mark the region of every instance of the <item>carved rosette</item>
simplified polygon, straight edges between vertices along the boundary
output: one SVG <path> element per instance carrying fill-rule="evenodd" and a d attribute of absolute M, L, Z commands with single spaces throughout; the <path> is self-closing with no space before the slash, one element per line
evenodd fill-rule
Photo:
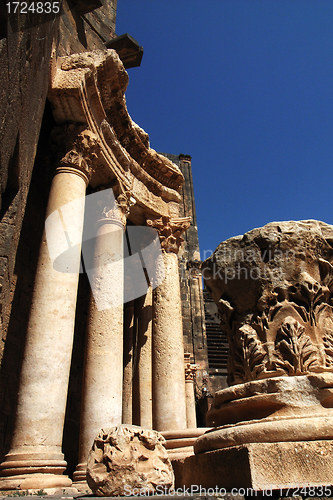
<path fill-rule="evenodd" d="M 161 217 L 160 219 L 152 220 L 147 220 L 146 222 L 148 226 L 155 228 L 158 232 L 162 249 L 163 250 L 168 253 L 178 253 L 180 245 L 184 240 L 181 236 L 189 227 L 191 218 L 189 217 L 178 218 L 168 217 Z"/>
<path fill-rule="evenodd" d="M 228 377 L 229 384 L 234 384 L 283 375 L 291 376 L 333 371 L 333 246 L 333 227 L 317 221 L 273 223 L 247 233 L 242 237 L 232 238 L 221 244 L 210 259 L 203 264 L 203 274 L 207 288 L 211 291 L 222 318 L 222 328 L 229 340 Z"/>

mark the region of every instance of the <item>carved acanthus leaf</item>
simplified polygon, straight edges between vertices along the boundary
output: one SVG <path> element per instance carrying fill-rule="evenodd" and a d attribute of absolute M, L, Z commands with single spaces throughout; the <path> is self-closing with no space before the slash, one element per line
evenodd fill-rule
<path fill-rule="evenodd" d="M 239 330 L 240 336 L 236 339 L 237 343 L 234 354 L 234 378 L 236 383 L 245 382 L 257 379 L 266 371 L 265 364 L 267 360 L 267 354 L 261 342 L 260 341 L 256 332 L 250 325 L 244 324 Z"/>
<path fill-rule="evenodd" d="M 298 375 L 314 371 L 320 368 L 320 359 L 318 350 L 313 344 L 310 338 L 305 333 L 305 328 L 294 318 L 288 315 L 283 322 L 278 332 L 276 339 L 276 345 L 277 357 L 275 361 L 276 367 L 280 368 L 290 375 Z"/>
<path fill-rule="evenodd" d="M 333 368 L 333 331 L 325 329 L 325 334 L 323 338 L 323 342 L 325 355 L 325 364 L 327 368 Z"/>
<path fill-rule="evenodd" d="M 118 221 L 122 226 L 126 227 L 126 219 L 129 213 L 131 205 L 133 204 L 131 196 L 131 192 L 127 191 L 122 193 L 115 199 L 112 192 L 109 193 L 111 194 L 109 203 L 103 207 L 102 212 L 101 219 L 111 219 L 116 222 Z"/>
<path fill-rule="evenodd" d="M 100 150 L 100 146 L 98 138 L 94 133 L 89 130 L 84 130 L 71 140 L 67 140 L 67 152 L 59 162 L 58 165 L 61 167 L 71 167 L 83 172 L 87 175 L 88 179 L 90 179 L 93 170 L 97 165 L 97 161 L 99 157 Z"/>
<path fill-rule="evenodd" d="M 195 381 L 196 373 L 200 365 L 187 363 L 186 365 L 185 363 L 185 380 L 188 381 Z"/>

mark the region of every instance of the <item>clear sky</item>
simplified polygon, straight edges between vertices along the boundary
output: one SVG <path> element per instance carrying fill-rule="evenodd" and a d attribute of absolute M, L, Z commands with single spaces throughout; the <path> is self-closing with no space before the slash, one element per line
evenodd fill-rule
<path fill-rule="evenodd" d="M 116 31 L 118 35 L 128 32 L 145 48 L 141 67 L 128 70 L 130 79 L 126 97 L 130 116 L 149 134 L 151 147 L 160 152 L 191 155 L 201 255 L 206 250 L 214 250 L 221 241 L 272 221 L 314 219 L 333 224 L 332 203 L 333 123 L 333 0 L 118 0 Z"/>

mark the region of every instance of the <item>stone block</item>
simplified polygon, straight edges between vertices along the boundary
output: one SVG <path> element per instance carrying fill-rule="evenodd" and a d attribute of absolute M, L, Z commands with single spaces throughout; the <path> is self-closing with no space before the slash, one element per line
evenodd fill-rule
<path fill-rule="evenodd" d="M 229 492 L 234 488 L 251 488 L 258 491 L 277 490 L 315 486 L 332 486 L 333 468 L 333 440 L 323 440 L 321 441 L 286 442 L 270 443 L 252 443 L 199 454 L 186 459 L 184 463 L 182 480 L 185 488 L 195 484 L 207 488 L 226 488 Z"/>

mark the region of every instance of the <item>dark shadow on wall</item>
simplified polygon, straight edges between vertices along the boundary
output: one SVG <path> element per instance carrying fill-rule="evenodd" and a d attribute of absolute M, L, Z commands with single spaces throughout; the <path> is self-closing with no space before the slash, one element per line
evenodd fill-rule
<path fill-rule="evenodd" d="M 21 367 L 24 354 L 24 348 L 37 264 L 39 251 L 44 225 L 46 207 L 50 183 L 50 169 L 51 159 L 49 155 L 48 139 L 50 130 L 54 124 L 50 109 L 47 105 L 44 115 L 40 137 L 22 225 L 16 257 L 13 278 L 10 291 L 12 295 L 12 304 L 0 374 L 0 428 L 0 462 L 9 450 L 15 422 L 15 415 Z M 17 186 L 10 183 L 8 187 L 8 196 L 4 198 L 2 213 L 4 217 L 4 210 L 9 210 L 14 199 L 11 192 L 20 194 Z"/>

